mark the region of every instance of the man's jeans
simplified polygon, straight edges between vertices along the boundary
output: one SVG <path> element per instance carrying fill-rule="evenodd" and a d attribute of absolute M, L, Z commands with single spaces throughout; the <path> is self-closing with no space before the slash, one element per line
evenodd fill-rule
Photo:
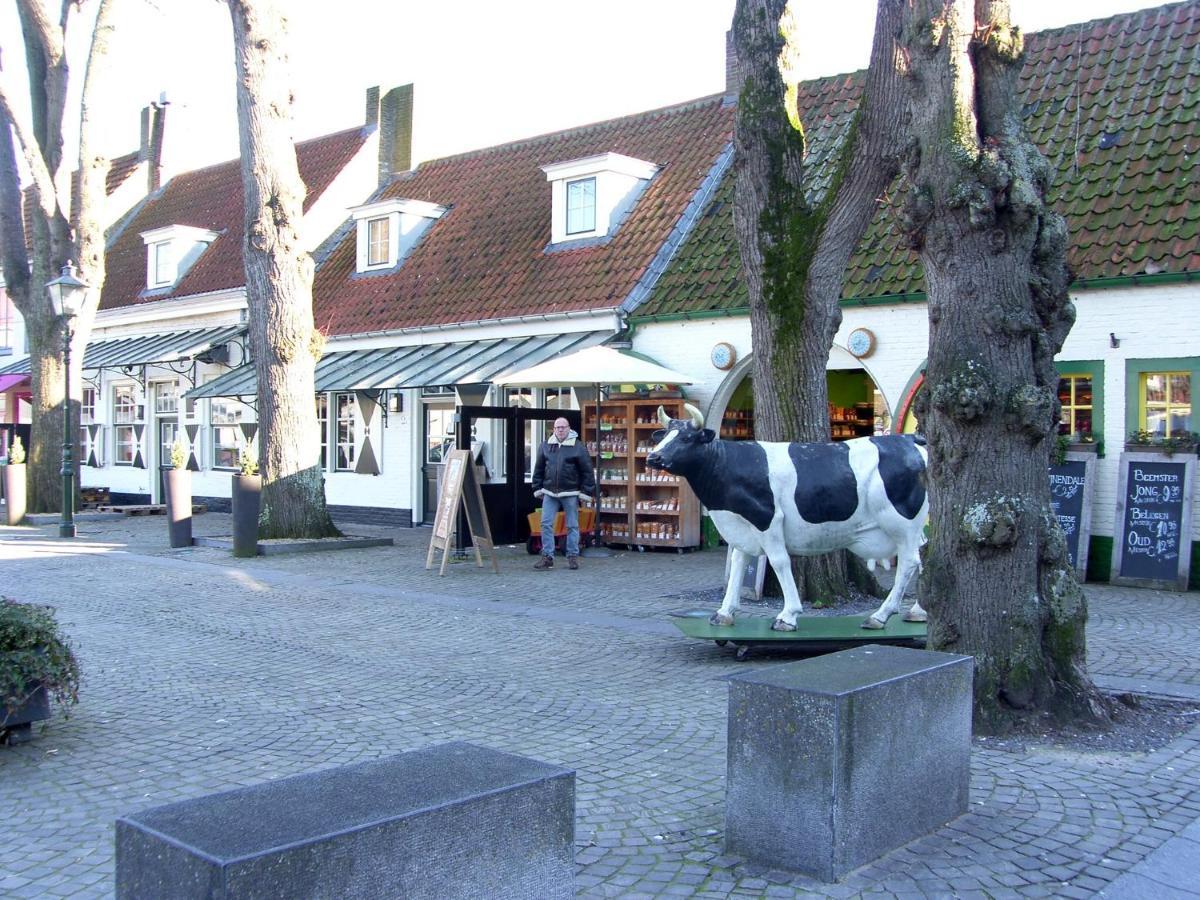
<path fill-rule="evenodd" d="M 556 516 L 560 509 L 564 511 L 567 526 L 566 553 L 568 557 L 578 556 L 580 547 L 579 520 L 579 496 L 554 497 L 544 494 L 541 499 L 542 505 L 541 535 L 542 539 L 542 554 L 553 558 L 555 546 L 554 525 Z"/>

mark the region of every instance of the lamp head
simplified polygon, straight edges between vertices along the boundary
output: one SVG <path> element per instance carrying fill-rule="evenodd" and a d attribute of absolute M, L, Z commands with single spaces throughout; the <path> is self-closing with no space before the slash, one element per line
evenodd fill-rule
<path fill-rule="evenodd" d="M 56 316 L 69 319 L 78 315 L 82 309 L 89 285 L 76 277 L 74 264 L 69 260 L 63 267 L 60 276 L 47 283 L 46 287 Z"/>

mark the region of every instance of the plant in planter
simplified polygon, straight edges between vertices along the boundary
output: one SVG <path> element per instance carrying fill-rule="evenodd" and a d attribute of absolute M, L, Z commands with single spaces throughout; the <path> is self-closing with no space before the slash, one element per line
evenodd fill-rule
<path fill-rule="evenodd" d="M 77 660 L 50 607 L 19 603 L 0 596 L 0 742 L 28 740 L 32 736 L 31 723 L 49 717 L 51 699 L 65 706 L 77 702 L 80 672 Z"/>
<path fill-rule="evenodd" d="M 252 452 L 250 444 L 242 446 L 239 456 L 239 464 L 241 471 L 232 478 L 231 504 L 233 521 L 233 554 L 237 557 L 252 557 L 257 555 L 258 524 L 260 507 L 261 481 L 256 454 Z"/>
<path fill-rule="evenodd" d="M 192 546 L 192 506 L 191 473 L 186 467 L 187 453 L 182 440 L 177 438 L 171 448 L 169 457 L 171 466 L 165 473 L 166 499 L 169 540 L 169 546 L 173 548 Z"/>
<path fill-rule="evenodd" d="M 26 482 L 25 450 L 19 436 L 14 436 L 13 442 L 9 448 L 7 465 L 3 467 L 4 493 L 6 504 L 6 524 L 12 526 L 19 525 L 25 518 L 27 505 Z"/>
<path fill-rule="evenodd" d="M 1136 451 L 1159 452 L 1169 456 L 1175 453 L 1191 453 L 1196 452 L 1200 439 L 1200 434 L 1189 432 L 1177 433 L 1169 437 L 1163 437 L 1156 433 L 1143 430 L 1138 430 L 1130 433 L 1126 440 L 1126 449 Z"/>

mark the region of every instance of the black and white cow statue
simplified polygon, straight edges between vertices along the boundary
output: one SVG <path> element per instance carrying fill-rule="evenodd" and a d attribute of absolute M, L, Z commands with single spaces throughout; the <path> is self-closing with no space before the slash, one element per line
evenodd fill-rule
<path fill-rule="evenodd" d="M 874 560 L 899 560 L 894 584 L 883 604 L 862 623 L 864 628 L 881 629 L 899 608 L 905 591 L 920 567 L 919 555 L 928 514 L 925 474 L 927 459 L 923 440 L 910 435 L 879 436 L 832 443 L 797 443 L 718 440 L 697 408 L 685 403 L 688 419 L 670 419 L 661 406 L 658 416 L 665 429 L 654 433 L 656 445 L 647 457 L 647 465 L 686 478 L 732 551 L 730 576 L 720 609 L 709 619 L 715 626 L 733 625 L 748 557 L 766 555 L 783 589 L 786 603 L 771 628 L 782 631 L 794 631 L 802 605 L 790 566 L 790 555 L 815 555 L 846 548 L 874 566 Z M 926 621 L 918 601 L 904 617 L 908 621 Z"/>

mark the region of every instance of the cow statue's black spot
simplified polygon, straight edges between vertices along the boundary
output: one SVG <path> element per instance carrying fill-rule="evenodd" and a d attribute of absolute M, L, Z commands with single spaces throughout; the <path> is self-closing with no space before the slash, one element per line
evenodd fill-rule
<path fill-rule="evenodd" d="M 707 445 L 713 449 L 704 455 L 703 460 L 697 470 L 679 472 L 686 476 L 701 502 L 710 510 L 728 511 L 744 518 L 755 528 L 765 532 L 770 526 L 775 514 L 776 506 L 770 483 L 766 452 L 759 443 L 751 441 L 735 442 L 722 441 Z"/>
<path fill-rule="evenodd" d="M 925 502 L 926 493 L 924 480 L 925 464 L 911 437 L 905 434 L 870 438 L 877 448 L 879 455 L 878 469 L 888 498 L 896 510 L 904 517 L 911 520 L 918 515 Z"/>
<path fill-rule="evenodd" d="M 814 524 L 845 521 L 853 516 L 858 506 L 858 483 L 849 461 L 849 448 L 844 444 L 788 443 L 788 452 L 797 474 L 795 501 L 798 512 L 804 521 Z"/>

